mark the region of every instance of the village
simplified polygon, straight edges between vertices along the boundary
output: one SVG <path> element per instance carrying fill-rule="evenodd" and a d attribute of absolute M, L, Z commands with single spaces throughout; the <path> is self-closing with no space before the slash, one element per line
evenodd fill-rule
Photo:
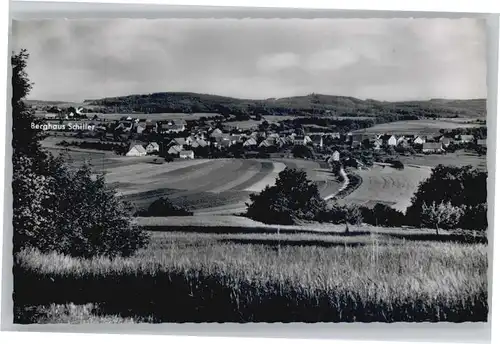
<path fill-rule="evenodd" d="M 484 154 L 486 147 L 486 139 L 483 135 L 465 134 L 453 131 L 441 130 L 438 135 L 399 134 L 395 132 L 375 133 L 364 130 L 346 131 L 334 131 L 337 128 L 302 125 L 292 121 L 293 125 L 285 125 L 284 121 L 275 121 L 270 123 L 264 119 L 253 127 L 246 126 L 219 115 L 202 116 L 197 119 L 179 118 L 168 120 L 170 114 L 164 114 L 165 119 L 153 120 L 133 114 L 123 116 L 116 120 L 107 119 L 105 115 L 85 114 L 83 108 L 75 109 L 59 109 L 59 114 L 49 113 L 42 114 L 45 123 L 57 128 L 48 134 L 65 139 L 58 145 L 107 150 L 113 149 L 117 154 L 133 157 L 151 155 L 159 155 L 169 162 L 176 158 L 189 159 L 213 157 L 259 158 L 280 157 L 289 157 L 322 160 L 332 157 L 339 161 L 339 151 L 383 153 L 388 152 L 392 155 L 431 154 L 442 154 L 460 148 L 468 148 Z M 66 137 L 78 138 L 78 141 L 72 141 Z M 80 128 L 76 133 L 70 128 Z"/>

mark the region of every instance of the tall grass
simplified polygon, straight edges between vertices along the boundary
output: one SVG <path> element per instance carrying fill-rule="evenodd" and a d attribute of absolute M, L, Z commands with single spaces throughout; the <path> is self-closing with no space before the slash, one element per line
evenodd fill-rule
<path fill-rule="evenodd" d="M 113 314 L 125 317 L 148 317 L 150 321 L 189 322 L 224 321 L 296 322 L 409 321 L 486 321 L 488 312 L 487 297 L 487 260 L 486 245 L 439 242 L 410 242 L 399 239 L 386 240 L 382 237 L 323 237 L 312 235 L 233 235 L 155 233 L 151 245 L 131 258 L 97 258 L 85 260 L 56 254 L 42 254 L 34 250 L 21 252 L 15 259 L 15 303 L 19 306 L 75 303 L 79 304 L 96 303 L 103 314 Z M 20 312 L 18 322 L 27 321 Z M 318 241 L 328 243 L 319 246 Z"/>

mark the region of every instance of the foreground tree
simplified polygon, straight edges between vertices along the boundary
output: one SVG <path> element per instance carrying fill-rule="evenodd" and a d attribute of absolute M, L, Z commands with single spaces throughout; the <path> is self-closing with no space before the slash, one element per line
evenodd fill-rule
<path fill-rule="evenodd" d="M 276 224 L 292 224 L 299 220 L 316 220 L 326 212 L 326 202 L 321 198 L 317 187 L 312 181 L 308 180 L 306 172 L 301 170 L 287 168 L 279 173 L 275 186 L 268 186 L 258 194 L 252 194 L 250 197 L 251 202 L 247 205 L 247 216 L 251 218 L 265 223 Z"/>
<path fill-rule="evenodd" d="M 117 197 L 115 191 L 106 185 L 103 175 L 94 176 L 88 163 L 77 169 L 66 164 L 63 157 L 55 158 L 41 150 L 40 140 L 42 136 L 37 130 L 33 130 L 30 121 L 35 121 L 34 117 L 25 106 L 23 100 L 32 88 L 25 71 L 28 54 L 23 49 L 19 54 L 12 57 L 13 113 L 13 204 L 14 252 L 27 247 L 32 247 L 44 252 L 55 251 L 70 255 L 88 257 L 97 255 L 118 256 L 128 256 L 147 243 L 147 237 L 143 231 L 133 225 L 129 207 Z"/>
<path fill-rule="evenodd" d="M 487 173 L 473 168 L 470 166 L 460 167 L 439 165 L 434 168 L 430 177 L 424 181 L 420 183 L 419 187 L 412 199 L 412 205 L 406 210 L 408 224 L 418 226 L 422 225 L 421 217 L 424 207 L 424 203 L 428 207 L 434 203 L 450 204 L 463 210 L 462 220 L 459 224 L 466 224 L 475 230 L 486 230 L 487 226 L 486 216 L 487 200 Z M 473 219 L 481 219 L 481 221 L 476 221 Z"/>
<path fill-rule="evenodd" d="M 13 137 L 12 142 L 13 152 L 13 156 L 26 156 L 34 158 L 41 162 L 46 156 L 41 149 L 40 142 L 44 137 L 41 130 L 36 128 L 35 124 L 41 124 L 40 120 L 36 119 L 30 109 L 25 105 L 24 100 L 32 88 L 32 85 L 25 70 L 29 56 L 26 50 L 24 49 L 17 54 L 11 55 L 12 75 L 12 100 L 11 98 L 13 127 L 12 131 Z"/>
<path fill-rule="evenodd" d="M 451 202 L 439 203 L 433 202 L 429 205 L 425 203 L 422 205 L 421 220 L 423 225 L 436 229 L 436 235 L 439 235 L 439 229 L 452 229 L 456 228 L 459 223 L 464 212 L 462 208 L 452 205 Z"/>

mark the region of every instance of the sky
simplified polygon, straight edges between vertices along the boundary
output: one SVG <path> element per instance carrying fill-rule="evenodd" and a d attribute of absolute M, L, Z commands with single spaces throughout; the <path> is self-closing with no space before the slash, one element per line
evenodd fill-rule
<path fill-rule="evenodd" d="M 27 71 L 34 86 L 28 99 L 72 101 L 158 92 L 195 92 L 251 99 L 277 98 L 315 93 L 392 101 L 437 98 L 486 98 L 486 23 L 480 19 L 402 19 L 159 19 L 70 20 L 14 21 L 11 41 L 13 52 L 25 47 L 30 55 Z"/>

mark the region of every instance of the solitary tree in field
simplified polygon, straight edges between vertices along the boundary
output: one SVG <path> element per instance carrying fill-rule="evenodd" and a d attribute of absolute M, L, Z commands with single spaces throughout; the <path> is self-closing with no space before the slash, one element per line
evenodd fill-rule
<path fill-rule="evenodd" d="M 439 229 L 442 228 L 451 229 L 455 228 L 459 224 L 460 220 L 463 215 L 463 211 L 461 207 L 454 206 L 449 202 L 442 202 L 438 204 L 435 202 L 433 202 L 429 205 L 425 203 L 422 206 L 421 220 L 423 224 L 436 229 L 436 235 L 439 235 Z"/>

